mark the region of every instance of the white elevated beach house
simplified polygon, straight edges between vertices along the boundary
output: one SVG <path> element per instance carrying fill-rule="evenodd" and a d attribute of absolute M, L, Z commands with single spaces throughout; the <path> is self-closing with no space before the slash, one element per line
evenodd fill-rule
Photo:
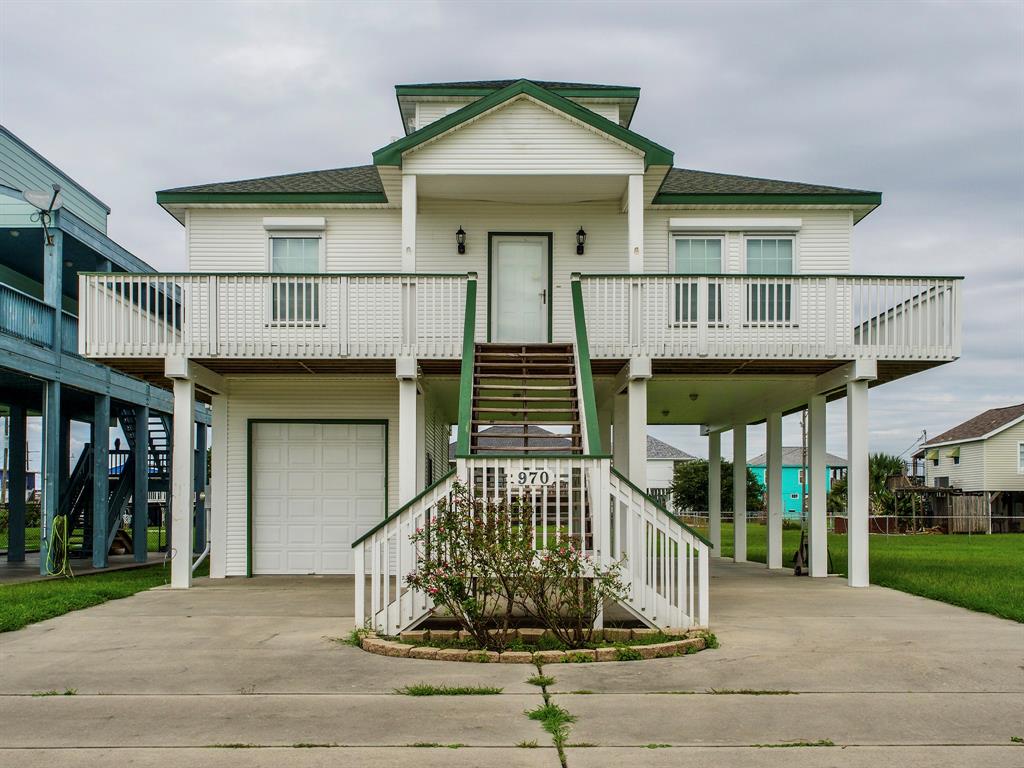
<path fill-rule="evenodd" d="M 709 617 L 708 562 L 720 546 L 719 452 L 721 432 L 733 430 L 737 467 L 745 471 L 747 425 L 767 421 L 769 440 L 768 486 L 779 490 L 782 414 L 810 405 L 811 573 L 825 576 L 825 402 L 846 397 L 849 422 L 849 584 L 868 584 L 868 388 L 953 360 L 960 348 L 960 278 L 853 274 L 850 256 L 853 227 L 881 203 L 880 193 L 676 168 L 672 151 L 631 129 L 639 88 L 575 83 L 511 80 L 397 86 L 403 137 L 375 151 L 370 165 L 162 190 L 156 200 L 186 228 L 185 272 L 169 274 L 85 274 L 81 276 L 82 354 L 173 390 L 175 407 L 191 414 L 195 398 L 212 403 L 212 577 L 270 574 L 355 574 L 356 619 L 392 633 L 427 617 L 431 602 L 404 584 L 415 558 L 409 537 L 458 479 L 479 495 L 522 498 L 534 510 L 537 529 L 569 531 L 600 562 L 624 560 L 631 593 L 625 609 L 651 626 L 706 625 Z M 706 540 L 679 522 L 645 493 L 648 424 L 704 424 L 712 457 L 710 527 Z M 176 553 L 191 551 L 192 420 L 176 418 L 173 449 L 173 543 Z M 489 425 L 549 428 L 552 448 L 534 434 L 511 450 L 477 445 L 477 435 Z M 782 567 L 780 490 L 770 501 L 768 567 Z M 189 560 L 174 558 L 173 587 L 189 586 Z M 746 559 L 746 527 L 735 526 L 736 560 Z M 456 470 L 448 471 L 448 438 L 457 424 Z M 743 517 L 745 484 L 738 481 L 734 506 Z"/>

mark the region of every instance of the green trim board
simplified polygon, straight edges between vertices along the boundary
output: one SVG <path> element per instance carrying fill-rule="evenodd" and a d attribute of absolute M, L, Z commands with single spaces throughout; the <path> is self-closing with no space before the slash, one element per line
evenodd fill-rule
<path fill-rule="evenodd" d="M 494 282 L 492 265 L 493 255 L 493 237 L 533 237 L 537 238 L 546 237 L 548 244 L 547 265 L 548 269 L 547 292 L 548 299 L 547 322 L 547 343 L 552 343 L 553 309 L 554 300 L 553 291 L 553 232 L 494 232 L 488 231 L 487 260 L 487 285 L 488 289 L 487 302 L 487 341 L 492 342 L 492 299 L 494 295 L 493 286 Z"/>
<path fill-rule="evenodd" d="M 395 85 L 396 96 L 412 96 L 459 97 L 486 96 L 501 89 L 497 87 L 468 86 L 464 87 L 437 85 Z M 567 98 L 639 99 L 641 90 L 639 87 L 620 86 L 594 86 L 590 87 L 545 87 L 546 90 Z"/>
<path fill-rule="evenodd" d="M 584 416 L 587 428 L 587 450 L 593 453 L 602 453 L 602 443 L 594 390 L 588 338 L 582 294 L 582 290 L 578 274 L 573 274 L 571 281 L 571 287 L 576 343 L 575 347 L 578 361 L 583 392 Z"/>
<path fill-rule="evenodd" d="M 626 484 L 634 491 L 640 494 L 660 511 L 710 548 L 714 548 L 710 541 L 684 522 L 676 515 L 670 511 L 656 500 L 629 480 L 629 479 L 614 467 L 611 467 L 611 471 L 620 480 Z"/>
<path fill-rule="evenodd" d="M 201 192 L 194 193 L 186 192 L 156 192 L 157 203 L 162 206 L 166 205 L 208 203 L 250 203 L 254 204 L 265 203 L 299 204 L 320 203 L 376 203 L 387 204 L 388 200 L 385 192 L 331 192 L 309 193 L 269 192 L 229 192 L 223 193 Z"/>
<path fill-rule="evenodd" d="M 729 205 L 733 204 L 754 205 L 796 205 L 879 206 L 882 201 L 882 194 L 876 192 L 858 193 L 666 193 L 658 192 L 654 198 L 651 205 Z"/>
<path fill-rule="evenodd" d="M 388 515 L 390 488 L 390 424 L 388 419 L 320 419 L 286 418 L 251 418 L 247 420 L 246 461 L 246 577 L 252 577 L 252 560 L 253 538 L 252 532 L 253 516 L 252 502 L 253 498 L 252 456 L 253 442 L 253 428 L 255 424 L 265 423 L 351 424 L 362 424 L 379 425 L 384 427 L 384 444 L 385 448 L 384 465 L 384 476 L 385 480 L 384 499 L 385 521 Z"/>
<path fill-rule="evenodd" d="M 457 454 L 469 454 L 472 413 L 473 383 L 475 362 L 475 335 L 477 292 L 477 280 L 474 272 L 467 282 L 466 301 L 463 338 L 463 352 L 460 375 L 459 416 L 459 429 L 457 441 Z"/>
<path fill-rule="evenodd" d="M 528 96 L 630 146 L 644 153 L 645 167 L 653 165 L 672 165 L 674 155 L 672 151 L 640 135 L 613 122 L 553 91 L 543 88 L 528 80 L 519 80 L 511 85 L 493 92 L 438 120 L 374 152 L 373 161 L 376 166 L 401 166 L 404 153 L 465 123 L 521 95 Z"/>
<path fill-rule="evenodd" d="M 408 508 L 439 486 L 445 483 L 456 474 L 456 470 L 452 469 L 441 478 L 430 485 L 393 513 L 385 516 L 383 520 L 351 543 L 353 547 L 362 542 L 376 532 L 380 530 L 389 522 L 400 515 Z"/>

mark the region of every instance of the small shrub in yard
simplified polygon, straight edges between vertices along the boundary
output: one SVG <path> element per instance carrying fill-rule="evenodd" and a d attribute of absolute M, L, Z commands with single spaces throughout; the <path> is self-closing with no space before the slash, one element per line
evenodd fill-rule
<path fill-rule="evenodd" d="M 641 652 L 632 647 L 623 645 L 618 645 L 616 648 L 616 660 L 621 661 L 629 661 L 640 660 L 643 658 Z"/>

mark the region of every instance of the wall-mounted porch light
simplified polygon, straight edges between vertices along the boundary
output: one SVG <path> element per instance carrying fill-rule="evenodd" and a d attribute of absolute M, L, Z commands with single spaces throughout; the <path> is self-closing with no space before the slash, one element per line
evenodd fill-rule
<path fill-rule="evenodd" d="M 576 233 L 576 241 L 577 245 L 576 250 L 577 255 L 584 255 L 584 248 L 587 234 L 581 226 Z"/>
<path fill-rule="evenodd" d="M 466 250 L 465 246 L 466 234 L 461 225 L 457 231 L 456 236 L 457 250 L 459 254 L 465 254 Z"/>

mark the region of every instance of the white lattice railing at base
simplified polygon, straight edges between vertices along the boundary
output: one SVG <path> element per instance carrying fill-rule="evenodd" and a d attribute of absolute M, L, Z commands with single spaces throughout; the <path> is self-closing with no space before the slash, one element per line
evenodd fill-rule
<path fill-rule="evenodd" d="M 458 478 L 472 497 L 494 501 L 519 500 L 533 510 L 534 546 L 540 549 L 566 535 L 575 538 L 585 555 L 606 566 L 621 560 L 629 594 L 625 607 L 638 619 L 653 627 L 687 627 L 708 624 L 708 579 L 709 549 L 707 543 L 614 470 L 608 457 L 488 455 L 458 459 L 458 469 L 423 492 L 354 543 L 356 626 L 368 625 L 385 634 L 396 634 L 424 619 L 434 607 L 427 595 L 406 585 L 405 577 L 415 569 L 417 550 L 410 537 L 428 521 L 442 500 L 448 501 Z"/>

